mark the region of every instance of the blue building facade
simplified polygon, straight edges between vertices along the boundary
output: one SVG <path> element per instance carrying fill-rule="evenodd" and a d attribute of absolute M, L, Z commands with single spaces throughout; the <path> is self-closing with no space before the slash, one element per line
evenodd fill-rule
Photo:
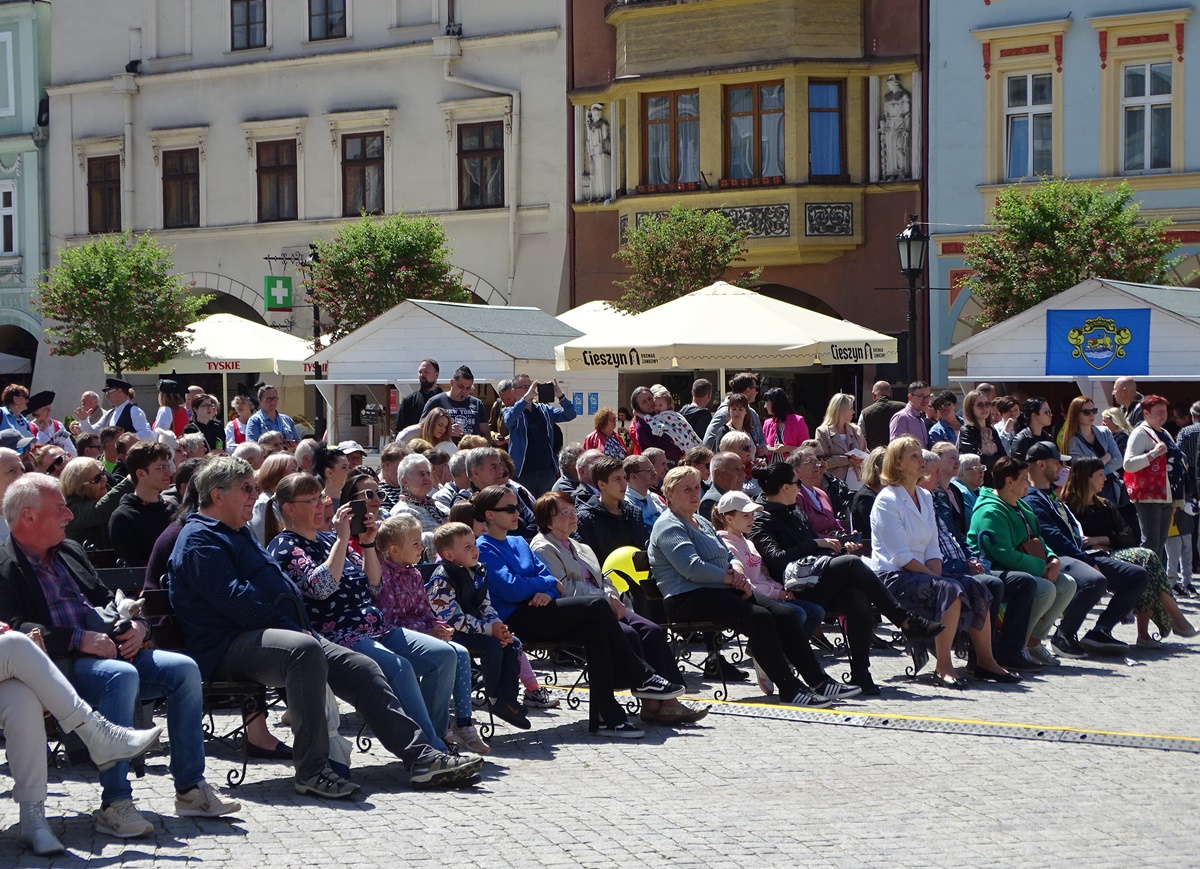
<path fill-rule="evenodd" d="M 1191 3 L 1136 0 L 931 0 L 930 28 L 928 189 L 931 380 L 942 385 L 963 374 L 940 352 L 977 332 L 978 303 L 959 285 L 969 274 L 963 263 L 963 241 L 987 223 L 998 192 L 1011 184 L 1031 184 L 1040 175 L 1062 176 L 1081 183 L 1130 184 L 1147 217 L 1172 219 L 1184 260 L 1175 270 L 1182 279 L 1197 270 L 1200 250 L 1200 105 L 1184 96 L 1200 93 L 1200 20 Z"/>
<path fill-rule="evenodd" d="M 45 100 L 50 71 L 50 4 L 39 0 L 12 0 L 0 3 L 0 352 L 5 355 L 0 377 L 27 380 L 42 336 L 41 319 L 31 303 L 36 280 L 47 265 L 46 223 L 43 211 L 47 193 L 43 149 L 47 140 L 48 120 Z"/>

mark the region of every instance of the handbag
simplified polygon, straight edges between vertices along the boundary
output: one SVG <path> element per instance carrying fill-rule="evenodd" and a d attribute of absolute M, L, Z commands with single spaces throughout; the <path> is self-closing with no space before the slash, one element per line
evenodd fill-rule
<path fill-rule="evenodd" d="M 822 573 L 832 560 L 832 556 L 808 556 L 792 562 L 786 567 L 783 586 L 787 590 L 793 592 L 816 584 L 820 579 Z"/>
<path fill-rule="evenodd" d="M 1134 502 L 1144 501 L 1167 502 L 1172 500 L 1167 470 L 1167 454 L 1152 458 L 1148 466 L 1138 471 L 1124 470 L 1124 479 L 1130 500 Z M 1156 443 L 1162 442 L 1154 433 L 1152 429 L 1148 429 Z"/>
<path fill-rule="evenodd" d="M 1048 556 L 1044 544 L 1039 537 L 1034 534 L 1033 530 L 1024 514 L 1018 506 L 1017 511 L 1020 516 L 1029 536 L 1017 546 L 1018 551 L 1044 561 L 1048 561 Z"/>

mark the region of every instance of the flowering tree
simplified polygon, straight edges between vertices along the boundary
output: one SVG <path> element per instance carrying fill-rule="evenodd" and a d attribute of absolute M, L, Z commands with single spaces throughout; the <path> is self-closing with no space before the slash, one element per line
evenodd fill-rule
<path fill-rule="evenodd" d="M 626 313 L 639 313 L 707 286 L 723 278 L 732 264 L 744 261 L 746 231 L 735 228 L 731 220 L 718 209 L 689 209 L 677 204 L 665 216 L 644 218 L 636 227 L 629 228 L 625 242 L 614 256 L 629 265 L 632 274 L 627 280 L 615 282 L 624 292 L 611 306 Z M 730 283 L 748 288 L 757 282 L 762 270 L 756 269 L 733 278 Z"/>
<path fill-rule="evenodd" d="M 978 322 L 985 327 L 1004 321 L 1091 277 L 1143 283 L 1162 283 L 1181 258 L 1170 256 L 1178 244 L 1164 232 L 1170 221 L 1142 221 L 1131 189 L 1124 181 L 1111 193 L 1098 186 L 1070 182 L 1064 179 L 1044 179 L 1033 186 L 1010 186 L 999 193 L 993 214 L 994 232 L 970 234 L 964 246 L 964 264 L 974 272 L 964 283 L 984 309 Z"/>
<path fill-rule="evenodd" d="M 342 227 L 332 241 L 316 241 L 315 260 L 304 268 L 308 297 L 332 322 L 331 337 L 336 341 L 407 299 L 466 302 L 471 295 L 462 285 L 449 261 L 450 252 L 442 223 L 434 218 L 397 213 L 382 219 L 365 215 L 358 221 Z"/>
<path fill-rule="evenodd" d="M 193 323 L 213 296 L 192 294 L 189 282 L 172 273 L 172 255 L 148 233 L 136 237 L 128 232 L 118 235 L 104 235 L 74 247 L 62 247 L 59 251 L 59 264 L 47 270 L 44 279 L 38 281 L 35 303 L 46 323 L 45 329 L 54 355 L 76 356 L 88 351 L 99 351 L 108 370 L 120 377 L 125 371 L 152 368 L 182 353 Z"/>

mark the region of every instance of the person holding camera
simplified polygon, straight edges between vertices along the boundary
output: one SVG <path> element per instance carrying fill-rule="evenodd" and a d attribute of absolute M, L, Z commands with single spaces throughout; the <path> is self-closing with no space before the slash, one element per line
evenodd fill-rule
<path fill-rule="evenodd" d="M 525 373 L 514 378 L 513 389 L 523 396 L 502 412 L 502 419 L 508 430 L 508 453 L 513 460 L 515 468 L 514 477 L 537 498 L 552 488 L 558 477 L 558 467 L 555 446 L 555 425 L 572 421 L 577 416 L 574 404 L 565 396 L 556 379 L 546 382 L 534 381 Z"/>

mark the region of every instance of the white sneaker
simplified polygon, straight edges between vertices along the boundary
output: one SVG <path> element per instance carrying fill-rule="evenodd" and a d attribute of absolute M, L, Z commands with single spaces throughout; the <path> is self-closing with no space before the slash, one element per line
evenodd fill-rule
<path fill-rule="evenodd" d="M 147 751 L 157 743 L 162 731 L 162 726 L 155 726 L 145 730 L 135 730 L 114 724 L 94 711 L 87 715 L 83 723 L 74 732 L 86 746 L 91 757 L 100 771 L 106 771 L 121 761 L 132 759 Z"/>
<path fill-rule="evenodd" d="M 490 746 L 480 736 L 476 725 L 472 723 L 462 727 L 452 725 L 445 735 L 445 741 L 449 744 L 458 745 L 473 753 L 483 756 L 490 754 Z"/>
<path fill-rule="evenodd" d="M 1061 659 L 1051 651 L 1049 647 L 1043 642 L 1031 647 L 1028 647 L 1026 651 L 1035 661 L 1045 666 L 1061 666 Z"/>
<path fill-rule="evenodd" d="M 177 793 L 175 799 L 176 814 L 181 817 L 218 817 L 239 812 L 243 809 L 239 801 L 222 799 L 207 781 L 201 780 L 197 786 L 181 794 Z"/>
<path fill-rule="evenodd" d="M 106 808 L 99 809 L 94 814 L 96 832 L 120 838 L 136 838 L 146 836 L 153 832 L 153 827 L 136 809 L 131 799 L 116 800 Z"/>

